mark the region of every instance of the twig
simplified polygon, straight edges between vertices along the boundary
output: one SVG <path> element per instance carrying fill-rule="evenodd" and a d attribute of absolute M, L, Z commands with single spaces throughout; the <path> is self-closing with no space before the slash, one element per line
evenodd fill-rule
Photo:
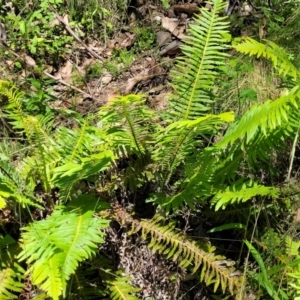
<path fill-rule="evenodd" d="M 103 58 L 100 56 L 84 43 L 76 34 L 69 26 L 62 17 L 58 14 L 54 8 L 52 8 L 58 21 L 62 23 L 67 31 L 73 36 L 76 41 L 83 45 L 83 46 L 93 57 L 98 59 L 102 62 L 103 62 Z"/>
<path fill-rule="evenodd" d="M 68 83 L 61 79 L 58 79 L 52 75 L 45 71 L 43 71 L 43 74 L 46 75 L 46 76 L 51 78 L 68 87 L 69 87 L 74 90 L 80 93 L 86 97 L 90 98 L 94 100 L 96 100 L 93 96 L 80 89 L 76 87 L 71 84 Z"/>

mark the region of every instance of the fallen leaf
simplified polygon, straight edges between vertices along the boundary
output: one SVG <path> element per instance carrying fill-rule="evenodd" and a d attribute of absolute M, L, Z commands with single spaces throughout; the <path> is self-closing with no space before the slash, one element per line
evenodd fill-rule
<path fill-rule="evenodd" d="M 178 25 L 178 19 L 177 22 L 167 17 L 162 17 L 162 27 L 166 29 L 172 33 L 172 34 L 180 39 L 182 39 L 184 38 L 184 34 L 179 30 L 177 29 Z"/>
<path fill-rule="evenodd" d="M 166 44 L 171 41 L 171 34 L 169 32 L 163 31 L 159 31 L 156 36 L 156 41 L 159 47 L 160 47 Z"/>
<path fill-rule="evenodd" d="M 125 88 L 125 94 L 129 94 L 133 88 L 137 83 L 141 81 L 146 80 L 149 78 L 149 69 L 146 69 L 141 72 L 136 76 L 132 78 L 130 78 L 127 82 L 127 84 Z"/>
<path fill-rule="evenodd" d="M 62 79 L 66 82 L 69 83 L 71 82 L 72 64 L 69 60 L 65 63 L 66 64 L 59 69 L 59 71 L 53 76 L 57 79 Z"/>
<path fill-rule="evenodd" d="M 101 78 L 101 83 L 105 85 L 106 85 L 111 82 L 113 78 L 112 74 L 111 74 L 108 72 L 104 72 Z"/>

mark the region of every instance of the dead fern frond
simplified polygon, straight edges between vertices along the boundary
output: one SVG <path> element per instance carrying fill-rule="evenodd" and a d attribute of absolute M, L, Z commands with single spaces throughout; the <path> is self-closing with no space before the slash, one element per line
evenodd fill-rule
<path fill-rule="evenodd" d="M 167 256 L 167 258 L 179 263 L 181 267 L 186 268 L 191 267 L 193 273 L 200 271 L 200 281 L 204 281 L 206 285 L 214 284 L 214 292 L 220 287 L 224 293 L 227 288 L 231 294 L 235 294 L 240 288 L 241 277 L 236 275 L 236 271 L 234 267 L 234 262 L 228 260 L 223 256 L 215 254 L 215 247 L 208 242 L 200 242 L 192 241 L 188 236 L 176 231 L 174 224 L 164 224 L 166 220 L 162 217 L 157 215 L 151 220 L 145 220 L 140 223 L 142 230 L 142 237 L 146 240 L 150 236 L 151 238 L 149 248 L 156 252 Z"/>

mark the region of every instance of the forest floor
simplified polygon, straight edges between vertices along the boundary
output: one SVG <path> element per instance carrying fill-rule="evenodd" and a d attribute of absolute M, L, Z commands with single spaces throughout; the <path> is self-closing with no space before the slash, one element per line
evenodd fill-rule
<path fill-rule="evenodd" d="M 50 22 L 47 30 L 58 28 L 58 38 L 65 41 L 58 55 L 45 46 L 45 51 L 28 51 L 28 42 L 21 46 L 22 36 L 15 34 L 16 41 L 9 40 L 5 31 L 9 32 L 13 28 L 6 28 L 0 22 L 0 69 L 1 79 L 9 80 L 16 83 L 20 89 L 29 90 L 38 95 L 41 90 L 47 90 L 46 102 L 54 110 L 75 111 L 83 116 L 95 113 L 117 95 L 144 94 L 149 107 L 161 112 L 168 107 L 168 95 L 173 92 L 170 82 L 170 73 L 174 67 L 175 59 L 181 55 L 180 45 L 187 34 L 187 27 L 193 23 L 193 14 L 198 12 L 200 7 L 210 7 L 203 0 L 181 1 L 169 1 L 169 7 L 164 6 L 165 1 L 155 0 L 133 0 L 122 10 L 113 7 L 108 3 L 101 8 L 108 11 L 107 22 L 99 22 L 95 28 L 84 31 L 84 27 L 74 24 L 71 14 L 55 12 L 57 17 Z M 131 276 L 133 284 L 141 288 L 140 299 L 156 300 L 195 299 L 204 300 L 212 299 L 206 286 L 193 277 L 186 274 L 174 263 L 165 259 L 160 255 L 151 253 L 142 238 L 127 235 L 117 224 L 113 224 L 108 232 L 108 242 L 100 248 L 102 253 L 115 261 L 115 267 Z M 262 84 L 262 70 L 266 73 L 270 72 L 268 66 L 257 63 L 256 69 L 251 71 L 246 83 L 256 87 L 261 82 L 262 97 L 276 97 L 275 85 L 276 77 L 272 77 L 274 82 Z M 190 224 L 182 227 L 182 231 L 195 233 L 202 238 L 206 238 L 203 222 L 198 214 L 193 214 L 188 210 L 180 211 L 181 224 Z M 72 126 L 72 122 L 58 113 L 53 127 L 54 131 L 58 126 Z M 238 252 L 234 244 L 232 248 L 230 242 L 218 245 L 228 252 Z M 9 134 L 9 127 L 1 120 L 0 137 Z M 264 27 L 260 26 L 260 35 L 264 36 Z M 25 292 L 19 299 L 28 299 Z M 241 10 L 240 14 L 249 14 L 249 11 Z M 180 275 L 170 280 L 175 273 Z M 231 104 L 233 110 L 240 109 Z M 240 87 L 234 87 L 236 94 Z M 6 218 L 4 211 L 0 218 Z M 230 93 L 228 99 L 234 98 Z M 71 38 L 69 43 L 65 37 Z M 253 299 L 250 294 L 248 300 Z M 228 105 L 229 100 L 223 105 Z"/>

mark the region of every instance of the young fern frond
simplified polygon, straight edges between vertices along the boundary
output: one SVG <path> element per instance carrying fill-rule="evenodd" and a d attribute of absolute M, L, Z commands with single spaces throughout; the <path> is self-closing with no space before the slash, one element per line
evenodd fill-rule
<path fill-rule="evenodd" d="M 215 206 L 216 211 L 222 208 L 224 209 L 227 205 L 235 203 L 244 202 L 248 201 L 256 196 L 266 196 L 274 198 L 278 198 L 279 190 L 273 187 L 269 187 L 250 182 L 236 182 L 238 183 L 232 184 L 217 192 L 211 201 L 211 204 Z"/>
<path fill-rule="evenodd" d="M 235 49 L 244 54 L 253 55 L 258 57 L 256 58 L 263 57 L 271 60 L 275 68 L 281 74 L 285 76 L 289 76 L 296 80 L 299 78 L 300 72 L 289 59 L 287 55 L 284 50 L 273 42 L 265 40 L 265 44 L 259 42 L 249 37 L 241 39 L 241 42 L 234 46 Z"/>
<path fill-rule="evenodd" d="M 154 111 L 148 109 L 145 105 L 145 99 L 140 95 L 129 95 L 125 96 L 119 96 L 111 100 L 111 101 L 108 105 L 101 108 L 100 113 L 100 120 L 104 129 L 109 133 L 117 132 L 118 133 L 114 142 L 114 146 L 118 148 L 125 146 L 129 153 L 135 153 L 140 156 L 143 156 L 146 152 L 146 145 L 151 139 L 151 124 L 154 124 L 154 120 L 156 119 Z"/>
<path fill-rule="evenodd" d="M 140 299 L 132 294 L 139 292 L 140 290 L 139 288 L 135 288 L 127 282 L 130 282 L 131 278 L 129 277 L 123 277 L 119 276 L 117 277 L 116 277 L 112 280 L 107 281 L 108 287 L 109 285 L 110 294 L 110 298 L 114 300 L 137 300 Z"/>
<path fill-rule="evenodd" d="M 206 285 L 214 285 L 214 292 L 220 287 L 224 293 L 227 288 L 231 294 L 235 294 L 240 289 L 241 278 L 233 275 L 234 270 L 232 262 L 226 260 L 224 256 L 214 254 L 215 248 L 207 242 L 198 242 L 192 241 L 189 237 L 178 232 L 176 232 L 175 226 L 171 224 L 164 225 L 164 218 L 157 216 L 149 221 L 143 221 L 140 223 L 142 231 L 142 237 L 147 241 L 149 234 L 151 237 L 149 248 L 156 252 L 166 255 L 166 257 L 174 261 L 178 262 L 181 267 L 186 268 L 190 267 L 192 269 L 192 273 L 199 272 L 200 274 L 200 281 L 204 281 Z"/>
<path fill-rule="evenodd" d="M 164 176 L 163 181 L 163 186 L 167 185 L 173 173 L 179 165 L 181 163 L 190 155 L 194 153 L 199 145 L 199 141 L 197 138 L 202 135 L 207 134 L 211 135 L 227 122 L 231 122 L 234 120 L 234 116 L 232 112 L 215 115 L 207 115 L 203 117 L 199 117 L 194 120 L 189 120 L 174 122 L 165 129 L 162 132 L 157 138 L 157 147 L 153 155 L 154 160 L 160 163 L 161 172 Z"/>
<path fill-rule="evenodd" d="M 228 47 L 224 44 L 228 41 L 228 28 L 229 24 L 226 20 L 226 17 L 219 16 L 223 11 L 227 3 L 222 0 L 213 0 L 206 2 L 212 6 L 211 10 L 202 7 L 199 14 L 194 17 L 195 24 L 191 24 L 188 29 L 189 34 L 184 40 L 184 44 L 181 48 L 184 56 L 177 60 L 177 70 L 172 73 L 173 79 L 172 85 L 175 91 L 175 97 L 171 103 L 177 120 L 181 119 L 185 120 L 192 119 L 202 116 L 211 111 L 213 102 L 213 98 L 212 91 L 214 87 L 215 80 L 218 74 L 218 70 L 220 66 L 224 65 L 227 55 L 224 50 Z"/>
<path fill-rule="evenodd" d="M 93 217 L 93 211 L 83 207 L 79 206 L 75 211 L 67 207 L 57 207 L 49 218 L 33 223 L 24 228 L 21 238 L 22 250 L 18 257 L 20 261 L 25 260 L 29 266 L 27 273 L 29 273 L 33 284 L 37 285 L 55 300 L 58 300 L 61 295 L 65 296 L 67 282 L 72 274 L 75 272 L 80 262 L 90 258 L 97 250 L 97 243 L 104 243 L 104 234 L 100 229 L 105 229 L 108 225 L 108 221 Z"/>
<path fill-rule="evenodd" d="M 219 73 L 219 67 L 223 65 L 227 56 L 225 51 L 227 47 L 225 44 L 228 40 L 228 23 L 225 17 L 219 17 L 226 5 L 222 0 L 214 0 L 209 2 L 212 6 L 211 10 L 203 8 L 199 11 L 202 13 L 195 17 L 195 24 L 191 24 L 189 28 L 189 36 L 187 36 L 182 47 L 183 57 L 178 59 L 176 67 L 177 69 L 172 73 L 175 95 L 170 103 L 173 108 L 172 114 L 175 118 L 175 123 L 171 124 L 166 130 L 163 129 L 161 133 L 157 138 L 158 147 L 153 156 L 155 160 L 160 162 L 162 181 L 161 188 L 164 188 L 168 183 L 172 175 L 180 164 L 189 156 L 193 154 L 199 146 L 199 137 L 203 134 L 212 135 L 222 123 L 233 121 L 233 115 L 230 113 L 219 115 L 205 115 L 212 110 L 213 100 L 212 92 L 216 79 Z"/>
<path fill-rule="evenodd" d="M 19 248 L 17 244 L 9 235 L 4 237 L 0 236 L 0 298 L 4 300 L 15 299 L 19 298 L 18 294 L 22 291 L 25 286 L 23 282 L 25 275 L 25 271 L 18 263 L 16 258 L 16 254 L 18 253 Z"/>

